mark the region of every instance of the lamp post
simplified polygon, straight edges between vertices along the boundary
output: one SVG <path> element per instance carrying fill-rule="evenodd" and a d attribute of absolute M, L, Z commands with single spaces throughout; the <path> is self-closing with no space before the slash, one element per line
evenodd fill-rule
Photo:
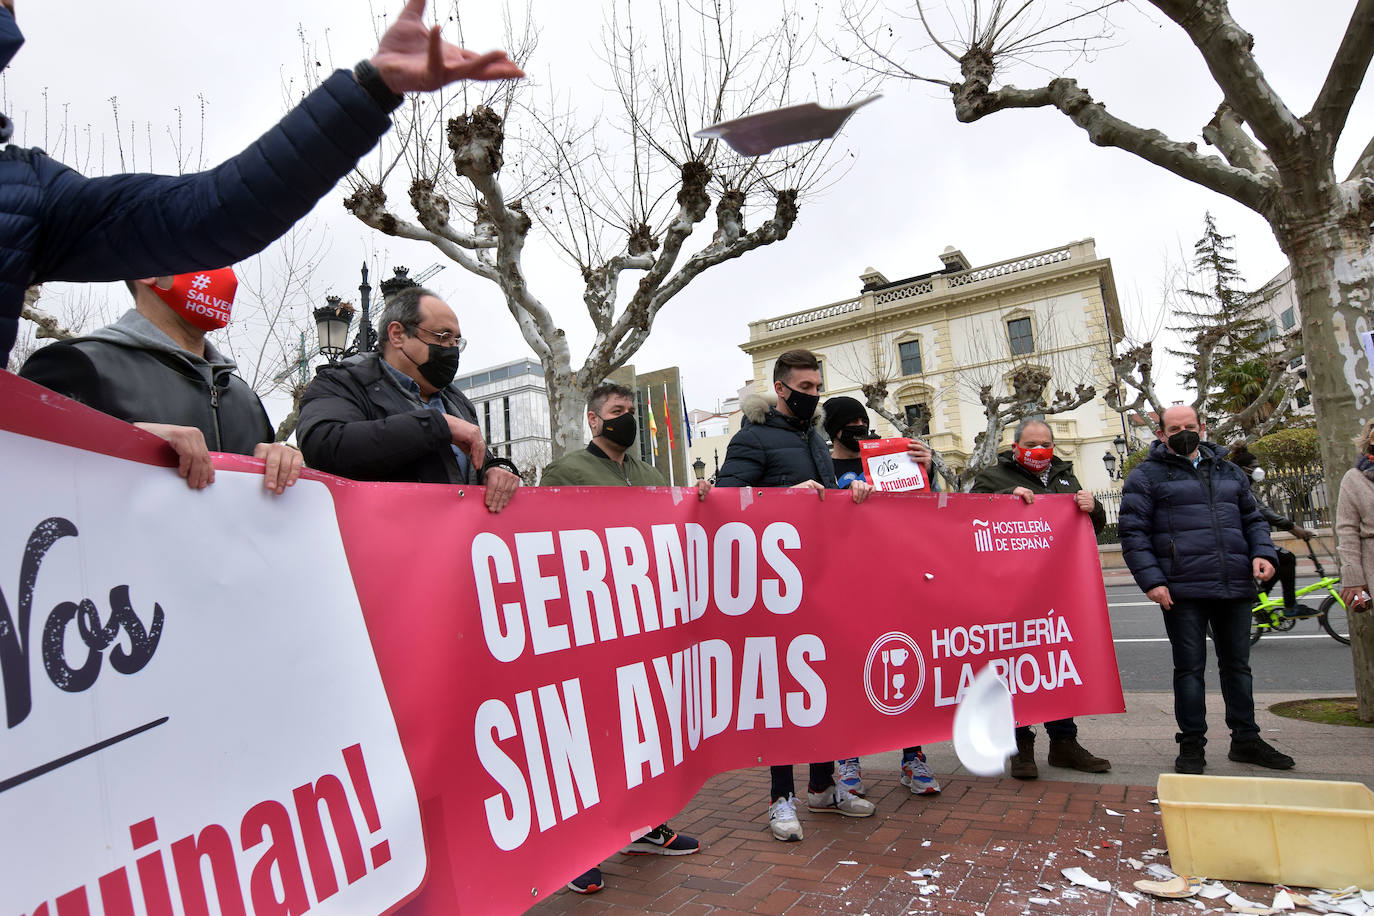
<path fill-rule="evenodd" d="M 718 477 L 720 467 L 718 449 L 713 449 L 715 469 L 715 473 Z"/>
<path fill-rule="evenodd" d="M 701 457 L 697 457 L 692 463 L 692 467 L 697 481 L 701 481 L 705 479 L 705 473 L 706 465 L 704 461 Z"/>
<path fill-rule="evenodd" d="M 320 351 L 333 363 L 350 353 L 347 344 L 348 333 L 355 311 L 352 305 L 343 301 L 337 296 L 327 296 L 326 305 L 315 309 L 312 314 L 316 322 Z"/>
<path fill-rule="evenodd" d="M 376 349 L 377 343 L 377 336 L 372 324 L 370 312 L 370 301 L 371 287 L 368 281 L 368 268 L 365 261 L 361 269 L 361 282 L 359 287 L 360 297 L 360 324 L 354 346 L 354 352 L 366 352 Z"/>

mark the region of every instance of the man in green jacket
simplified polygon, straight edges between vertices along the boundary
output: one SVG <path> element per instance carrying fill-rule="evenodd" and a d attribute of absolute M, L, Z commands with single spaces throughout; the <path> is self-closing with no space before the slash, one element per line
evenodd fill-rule
<path fill-rule="evenodd" d="M 593 437 L 586 449 L 566 454 L 545 467 L 540 478 L 540 486 L 667 486 L 667 482 L 659 471 L 630 454 L 638 429 L 633 390 L 621 384 L 605 382 L 593 390 L 588 400 L 587 420 Z M 697 852 L 701 846 L 695 838 L 677 834 L 665 822 L 632 842 L 622 851 L 628 854 L 686 855 Z M 594 867 L 568 883 L 569 889 L 582 894 L 595 893 L 604 886 L 600 869 Z M 699 498 L 703 500 L 711 485 L 707 480 L 697 484 Z"/>
<path fill-rule="evenodd" d="M 998 464 L 979 472 L 971 492 L 1018 495 L 1027 504 L 1033 503 L 1037 494 L 1073 494 L 1080 509 L 1090 514 L 1095 531 L 1100 533 L 1106 522 L 1105 510 L 1089 491 L 1083 488 L 1073 473 L 1072 463 L 1054 456 L 1053 431 L 1042 419 L 1026 419 L 1015 429 L 1013 449 L 1000 454 Z M 1106 772 L 1111 768 L 1108 760 L 1094 756 L 1077 742 L 1077 725 L 1071 717 L 1044 723 L 1050 742 L 1048 762 L 1053 766 L 1072 768 L 1085 772 Z M 1011 759 L 1010 776 L 1025 780 L 1038 778 L 1038 772 L 1034 759 L 1034 733 L 1028 725 L 1016 728 L 1017 753 Z"/>

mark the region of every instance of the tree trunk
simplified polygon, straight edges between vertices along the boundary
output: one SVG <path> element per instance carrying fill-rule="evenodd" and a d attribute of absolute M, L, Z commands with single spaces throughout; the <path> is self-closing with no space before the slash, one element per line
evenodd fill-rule
<path fill-rule="evenodd" d="M 1331 514 L 1333 518 L 1342 476 L 1355 460 L 1352 440 L 1364 422 L 1374 416 L 1374 376 L 1357 334 L 1374 328 L 1370 291 L 1374 289 L 1374 260 L 1368 228 L 1354 214 L 1343 220 L 1332 219 L 1329 213 L 1294 227 L 1275 224 L 1275 233 L 1292 266 L 1294 283 L 1302 312 L 1304 349 Z M 1360 719 L 1374 722 L 1374 628 L 1365 615 L 1350 614 L 1352 657 Z"/>
<path fill-rule="evenodd" d="M 565 368 L 557 372 L 565 380 L 560 384 L 550 381 L 547 392 L 552 440 L 552 458 L 559 458 L 581 442 L 582 428 L 585 423 L 586 401 L 589 390 L 577 384 L 570 369 Z"/>

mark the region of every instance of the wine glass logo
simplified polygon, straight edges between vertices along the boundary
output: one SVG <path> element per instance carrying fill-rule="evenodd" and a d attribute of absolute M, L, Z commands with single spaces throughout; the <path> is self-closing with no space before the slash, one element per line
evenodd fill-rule
<path fill-rule="evenodd" d="M 925 678 L 925 662 L 912 636 L 899 631 L 892 631 L 878 638 L 870 649 L 865 667 L 866 692 L 873 706 L 884 714 L 895 715 L 909 709 L 921 693 Z"/>

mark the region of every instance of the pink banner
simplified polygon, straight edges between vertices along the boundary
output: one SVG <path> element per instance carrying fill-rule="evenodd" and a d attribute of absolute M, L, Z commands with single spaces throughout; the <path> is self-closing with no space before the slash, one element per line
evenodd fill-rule
<path fill-rule="evenodd" d="M 710 776 L 728 769 L 860 755 L 948 739 L 960 690 L 988 663 L 1005 676 L 1020 723 L 1124 710 L 1093 529 L 1070 497 L 1046 497 L 1029 506 L 1007 496 L 878 494 L 856 507 L 845 494 L 715 489 L 703 503 L 681 489 L 558 488 L 522 490 L 502 514 L 488 514 L 479 488 L 357 483 L 314 474 L 329 487 L 358 597 L 418 797 L 428 860 L 428 877 L 405 913 L 518 912 L 681 808 Z M 0 387 L 5 429 L 139 461 L 167 463 L 127 426 L 55 400 L 8 376 Z M 219 468 L 252 468 L 252 460 L 224 457 Z M 767 798 L 754 804 L 762 824 Z"/>

